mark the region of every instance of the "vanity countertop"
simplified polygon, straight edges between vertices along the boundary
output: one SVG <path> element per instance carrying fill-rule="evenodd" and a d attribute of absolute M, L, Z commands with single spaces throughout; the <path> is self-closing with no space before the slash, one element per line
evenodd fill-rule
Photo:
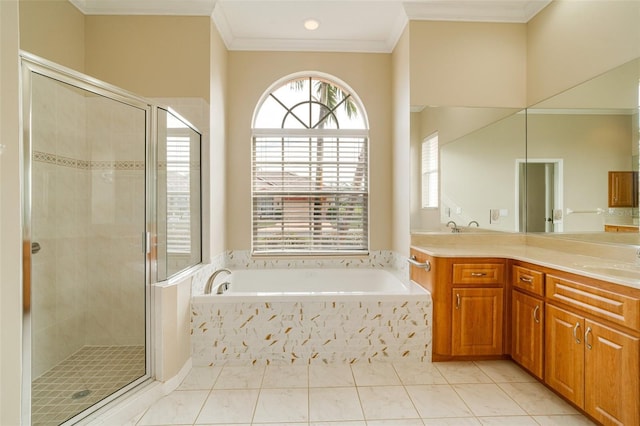
<path fill-rule="evenodd" d="M 581 275 L 633 288 L 640 289 L 640 260 L 636 256 L 637 247 L 587 243 L 550 238 L 511 234 L 503 235 L 426 235 L 412 235 L 411 247 L 434 257 L 497 257 L 527 262 L 550 268 Z"/>

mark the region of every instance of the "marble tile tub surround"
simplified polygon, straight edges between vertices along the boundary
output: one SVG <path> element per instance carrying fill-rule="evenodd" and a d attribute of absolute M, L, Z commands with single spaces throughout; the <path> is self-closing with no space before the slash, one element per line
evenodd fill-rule
<path fill-rule="evenodd" d="M 192 302 L 191 329 L 193 363 L 198 366 L 231 363 L 243 365 L 257 363 L 279 363 L 294 364 L 370 362 L 377 359 L 386 360 L 412 359 L 422 361 L 431 359 L 431 327 L 432 309 L 430 296 L 425 293 L 425 297 L 387 300 L 332 299 L 312 300 L 272 301 L 233 303 Z M 299 268 L 383 268 L 392 272 L 403 281 L 409 280 L 407 259 L 389 251 L 372 252 L 368 257 L 348 258 L 281 259 L 252 258 L 247 251 L 229 251 L 218 256 L 195 274 L 193 281 L 193 294 L 202 294 L 205 283 L 213 271 L 221 267 L 236 269 Z"/>
<path fill-rule="evenodd" d="M 194 366 L 221 365 L 282 364 L 323 364 L 410 360 L 419 361 L 431 361 L 432 310 L 430 297 L 414 297 L 403 300 L 387 300 L 383 297 L 375 301 L 361 301 L 355 298 L 315 301 L 313 299 L 271 302 L 249 302 L 227 303 L 192 302 L 191 325 L 192 359 Z"/>

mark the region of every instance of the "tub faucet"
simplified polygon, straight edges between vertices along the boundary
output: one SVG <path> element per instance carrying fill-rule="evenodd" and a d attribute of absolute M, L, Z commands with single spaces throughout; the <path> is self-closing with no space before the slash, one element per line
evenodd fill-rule
<path fill-rule="evenodd" d="M 231 275 L 231 271 L 227 269 L 223 268 L 216 270 L 209 278 L 205 286 L 204 293 L 205 294 L 211 294 L 213 284 L 216 278 L 219 274 L 224 272 Z M 228 287 L 228 283 L 224 283 L 227 284 L 227 289 Z M 219 294 L 222 292 L 218 293 Z"/>
<path fill-rule="evenodd" d="M 472 224 L 475 224 L 477 228 L 478 226 L 479 228 L 479 223 L 477 221 L 473 220 L 474 221 L 470 221 L 468 225 L 468 227 L 471 227 Z"/>
<path fill-rule="evenodd" d="M 460 230 L 457 226 L 457 224 L 453 221 L 449 221 L 446 225 L 446 227 L 451 228 L 451 231 L 452 233 L 456 233 L 460 232 Z M 450 225 L 454 225 L 451 227 L 450 226 Z"/>

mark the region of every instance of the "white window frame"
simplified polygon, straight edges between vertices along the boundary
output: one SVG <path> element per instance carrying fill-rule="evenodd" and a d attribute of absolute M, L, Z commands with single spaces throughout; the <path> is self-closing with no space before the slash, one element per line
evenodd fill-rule
<path fill-rule="evenodd" d="M 252 255 L 361 255 L 369 253 L 369 133 L 366 113 L 362 104 L 353 91 L 348 86 L 331 76 L 305 73 L 286 77 L 275 84 L 267 91 L 257 106 L 254 115 L 254 124 L 263 103 L 272 92 L 293 80 L 301 78 L 320 78 L 338 86 L 351 96 L 361 115 L 365 128 L 361 129 L 252 128 L 251 170 L 252 176 L 251 202 L 252 208 Z M 256 145 L 266 138 L 276 140 L 309 140 L 311 144 L 321 138 L 333 140 L 338 151 L 342 139 L 354 145 L 354 139 L 359 144 L 364 161 L 360 162 L 360 154 L 357 161 L 364 169 L 356 190 L 349 191 L 339 184 L 335 190 L 328 189 L 299 191 L 293 189 L 287 192 L 284 182 L 273 192 L 273 205 L 278 207 L 279 212 L 265 213 L 265 206 L 269 205 L 264 199 L 265 190 L 257 190 L 256 182 L 260 163 L 256 158 Z M 314 215 L 313 222 L 309 219 L 309 236 L 306 243 L 289 237 L 291 229 L 286 230 L 288 222 L 281 218 L 282 231 L 279 238 L 276 234 L 280 231 L 272 231 L 276 236 L 267 243 L 262 236 L 262 216 L 274 218 L 285 215 L 285 202 L 275 200 L 282 200 L 284 196 L 306 198 L 308 205 L 306 212 L 311 217 L 311 200 L 320 199 L 338 201 L 357 196 L 362 202 L 354 202 L 351 208 L 347 201 L 345 215 L 333 222 L 328 219 L 323 222 L 331 222 L 333 227 L 327 226 L 311 229 L 313 223 L 315 227 L 318 222 Z M 355 238 L 349 237 L 350 231 L 342 229 L 341 222 L 362 224 L 355 229 Z M 321 204 L 324 217 L 334 216 L 328 213 L 330 208 L 336 209 L 335 203 Z M 339 161 L 335 167 L 340 170 Z M 353 183 L 357 182 L 354 174 Z M 350 167 L 355 167 L 352 161 Z"/>

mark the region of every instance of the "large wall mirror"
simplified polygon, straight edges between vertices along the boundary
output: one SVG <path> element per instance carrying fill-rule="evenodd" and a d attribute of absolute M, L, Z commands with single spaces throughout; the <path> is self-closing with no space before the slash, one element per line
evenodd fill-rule
<path fill-rule="evenodd" d="M 451 232 L 455 227 L 462 232 L 540 232 L 563 237 L 638 244 L 638 150 L 640 135 L 638 124 L 640 60 L 635 60 L 524 110 L 493 108 L 439 107 L 413 107 L 411 118 L 411 232 Z M 425 201 L 429 179 L 425 174 L 424 142 L 432 135 L 438 135 L 439 191 L 436 206 Z"/>
<path fill-rule="evenodd" d="M 411 120 L 412 159 L 411 232 L 433 232 L 457 230 L 486 230 L 514 232 L 518 231 L 519 206 L 517 200 L 518 185 L 514 179 L 516 163 L 526 160 L 526 114 L 523 110 L 506 108 L 436 107 L 413 108 Z M 429 153 L 425 151 L 425 141 L 437 135 L 439 150 L 439 182 L 433 183 L 428 189 L 424 183 L 429 179 L 424 176 L 429 160 Z M 439 191 L 435 200 L 428 205 L 427 199 L 434 188 Z"/>
<path fill-rule="evenodd" d="M 640 243 L 638 231 L 638 152 L 640 141 L 638 122 L 640 70 L 640 59 L 630 62 L 531 107 L 527 111 L 527 154 L 529 165 L 539 168 L 528 175 L 529 194 L 527 198 L 528 204 L 546 204 L 549 208 L 541 214 L 527 216 L 527 230 L 531 232 L 548 231 L 557 236 L 615 242 Z M 547 230 L 540 222 L 546 218 Z"/>

